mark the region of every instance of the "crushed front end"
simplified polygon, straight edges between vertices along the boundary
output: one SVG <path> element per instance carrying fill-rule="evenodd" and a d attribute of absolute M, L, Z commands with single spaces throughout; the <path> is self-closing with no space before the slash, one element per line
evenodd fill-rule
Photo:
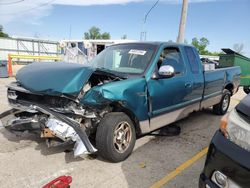
<path fill-rule="evenodd" d="M 75 157 L 96 152 L 95 148 L 90 141 L 89 138 L 91 131 L 90 125 L 93 126 L 95 122 L 90 122 L 96 118 L 96 114 L 85 109 L 75 101 L 67 97 L 53 96 L 32 93 L 22 87 L 16 81 L 8 86 L 8 96 L 9 104 L 14 108 L 1 114 L 0 118 L 4 127 L 12 131 L 29 131 L 39 133 L 42 138 L 46 139 L 46 142 L 49 147 L 67 143 L 75 143 L 74 150 L 74 155 Z"/>
<path fill-rule="evenodd" d="M 85 94 L 94 87 L 97 87 L 110 82 L 122 79 L 112 74 L 81 65 L 70 64 L 61 62 L 60 65 L 53 63 L 33 63 L 22 68 L 16 75 L 16 81 L 7 86 L 7 95 L 9 103 L 12 109 L 0 114 L 0 122 L 6 128 L 12 131 L 28 131 L 38 133 L 46 142 L 49 147 L 74 143 L 74 157 L 94 153 L 98 150 L 94 147 L 95 143 L 95 135 L 96 129 L 101 119 L 110 109 L 108 105 L 102 105 L 98 107 L 89 105 L 84 105 L 81 101 Z"/>

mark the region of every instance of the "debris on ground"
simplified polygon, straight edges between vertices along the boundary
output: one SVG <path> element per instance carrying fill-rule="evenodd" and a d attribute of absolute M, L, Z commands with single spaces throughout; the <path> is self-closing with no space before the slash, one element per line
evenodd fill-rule
<path fill-rule="evenodd" d="M 42 187 L 45 188 L 70 188 L 70 184 L 72 181 L 72 177 L 70 176 L 61 176 L 53 180 L 44 186 Z"/>

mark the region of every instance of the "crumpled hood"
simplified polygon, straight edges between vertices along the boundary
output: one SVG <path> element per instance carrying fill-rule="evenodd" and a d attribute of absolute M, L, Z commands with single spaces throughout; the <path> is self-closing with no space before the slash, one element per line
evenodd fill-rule
<path fill-rule="evenodd" d="M 50 95 L 58 95 L 56 96 L 65 95 L 70 95 L 73 97 L 77 97 L 82 88 L 95 70 L 93 67 L 86 66 L 79 64 L 68 63 L 60 62 L 42 62 L 40 63 L 32 63 L 19 70 L 16 76 L 17 81 L 21 84 L 21 86 L 28 90 L 32 92 L 38 93 L 42 93 Z"/>

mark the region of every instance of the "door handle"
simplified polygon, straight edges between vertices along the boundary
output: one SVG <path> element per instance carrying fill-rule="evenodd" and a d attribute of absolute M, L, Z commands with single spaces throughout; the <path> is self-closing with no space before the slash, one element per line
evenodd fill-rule
<path fill-rule="evenodd" d="M 192 84 L 191 82 L 187 82 L 186 84 L 185 82 L 185 88 L 189 88 L 193 85 Z"/>

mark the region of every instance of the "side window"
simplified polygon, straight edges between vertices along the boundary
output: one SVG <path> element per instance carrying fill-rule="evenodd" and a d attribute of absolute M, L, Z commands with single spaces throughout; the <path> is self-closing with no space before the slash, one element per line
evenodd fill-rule
<path fill-rule="evenodd" d="M 158 63 L 158 69 L 161 66 L 165 65 L 169 65 L 173 66 L 174 69 L 176 74 L 180 74 L 184 73 L 185 69 L 184 64 L 182 60 L 181 54 L 178 48 L 172 47 L 167 47 L 169 48 L 165 48 L 162 52 Z"/>
<path fill-rule="evenodd" d="M 187 55 L 188 60 L 191 68 L 192 73 L 196 74 L 199 73 L 199 63 L 198 58 L 197 58 L 193 48 L 191 47 L 185 47 L 185 51 Z"/>

